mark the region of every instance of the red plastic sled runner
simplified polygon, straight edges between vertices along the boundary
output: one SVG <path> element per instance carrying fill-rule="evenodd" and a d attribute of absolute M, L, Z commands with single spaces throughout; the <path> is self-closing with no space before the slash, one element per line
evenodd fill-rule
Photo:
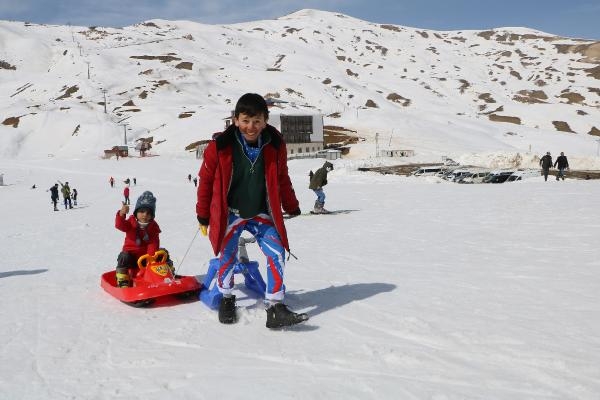
<path fill-rule="evenodd" d="M 174 275 L 169 265 L 167 265 L 167 253 L 163 250 L 158 250 L 153 257 L 147 254 L 139 258 L 138 263 L 139 269 L 134 270 L 133 283 L 133 287 L 118 287 L 116 281 L 116 271 L 114 270 L 104 273 L 101 278 L 101 287 L 112 296 L 123 302 L 136 307 L 146 306 L 154 302 L 155 299 L 166 296 L 175 295 L 181 298 L 196 297 L 201 287 L 195 277 Z"/>

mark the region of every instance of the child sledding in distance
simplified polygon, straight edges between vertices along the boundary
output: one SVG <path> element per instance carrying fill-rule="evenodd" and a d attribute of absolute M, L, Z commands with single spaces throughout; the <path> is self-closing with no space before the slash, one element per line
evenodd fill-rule
<path fill-rule="evenodd" d="M 128 287 L 132 285 L 132 280 L 129 274 L 130 270 L 136 268 L 138 259 L 145 254 L 154 255 L 157 250 L 165 250 L 160 248 L 160 242 L 159 235 L 161 231 L 155 219 L 156 203 L 156 199 L 151 191 L 145 191 L 139 197 L 136 202 L 133 214 L 127 218 L 130 206 L 123 202 L 120 210 L 118 210 L 115 219 L 115 228 L 125 233 L 124 243 L 122 249 L 117 258 L 116 276 L 117 286 L 122 287 Z M 167 255 L 167 262 L 171 268 L 172 264 Z"/>

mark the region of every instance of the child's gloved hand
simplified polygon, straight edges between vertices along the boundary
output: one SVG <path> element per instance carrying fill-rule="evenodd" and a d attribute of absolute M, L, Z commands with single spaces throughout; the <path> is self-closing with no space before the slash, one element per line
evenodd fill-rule
<path fill-rule="evenodd" d="M 199 225 L 199 230 L 200 228 L 201 233 L 203 236 L 207 236 L 208 230 L 208 226 L 204 225 Z"/>
<path fill-rule="evenodd" d="M 120 210 L 119 211 L 120 215 L 125 216 L 128 214 L 130 208 L 128 204 L 122 203 L 122 206 Z"/>
<path fill-rule="evenodd" d="M 207 236 L 208 231 L 209 219 L 207 218 L 201 217 L 197 215 L 197 219 L 199 224 L 199 228 L 203 236 Z"/>

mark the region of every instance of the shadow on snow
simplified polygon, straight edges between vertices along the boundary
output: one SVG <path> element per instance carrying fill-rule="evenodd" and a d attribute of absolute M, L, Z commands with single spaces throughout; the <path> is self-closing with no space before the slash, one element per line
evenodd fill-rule
<path fill-rule="evenodd" d="M 12 271 L 0 272 L 0 278 L 4 278 L 12 276 L 21 275 L 31 275 L 36 274 L 43 273 L 48 271 L 48 269 L 37 269 L 35 270 L 18 270 Z"/>

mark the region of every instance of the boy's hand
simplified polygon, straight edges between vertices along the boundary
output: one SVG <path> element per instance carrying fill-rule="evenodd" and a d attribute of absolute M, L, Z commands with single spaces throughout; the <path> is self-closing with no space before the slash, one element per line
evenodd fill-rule
<path fill-rule="evenodd" d="M 119 212 L 121 216 L 126 216 L 129 211 L 130 208 L 129 205 L 122 202 L 122 206 Z"/>
<path fill-rule="evenodd" d="M 208 230 L 208 226 L 204 225 L 201 225 L 200 223 L 199 228 L 200 230 L 202 235 L 205 236 L 207 236 Z"/>
<path fill-rule="evenodd" d="M 199 224 L 199 229 L 201 232 L 203 236 L 207 236 L 208 231 L 209 219 L 210 218 L 201 217 L 197 215 L 197 219 Z"/>

